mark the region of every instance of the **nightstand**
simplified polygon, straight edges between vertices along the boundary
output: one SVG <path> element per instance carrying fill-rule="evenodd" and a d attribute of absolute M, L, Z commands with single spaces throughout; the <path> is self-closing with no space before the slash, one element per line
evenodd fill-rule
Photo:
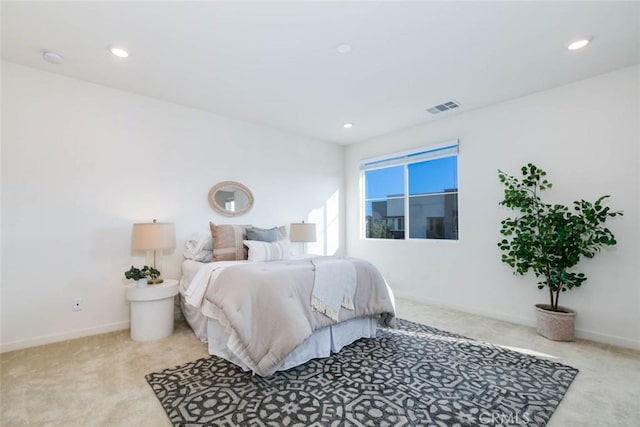
<path fill-rule="evenodd" d="M 158 339 L 170 336 L 173 332 L 174 322 L 174 298 L 178 293 L 178 280 L 165 279 L 162 284 L 149 285 L 145 287 L 136 287 L 135 283 L 127 286 L 126 293 L 126 297 L 130 302 L 130 324 L 131 338 L 135 341 L 146 341 Z"/>

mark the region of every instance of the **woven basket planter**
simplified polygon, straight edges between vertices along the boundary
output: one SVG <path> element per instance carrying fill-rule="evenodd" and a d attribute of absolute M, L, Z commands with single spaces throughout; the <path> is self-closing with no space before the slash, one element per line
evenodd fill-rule
<path fill-rule="evenodd" d="M 575 322 L 576 312 L 565 307 L 558 306 L 559 311 L 552 311 L 550 305 L 546 304 L 535 304 L 536 314 L 537 333 L 544 337 L 554 341 L 575 341 Z"/>

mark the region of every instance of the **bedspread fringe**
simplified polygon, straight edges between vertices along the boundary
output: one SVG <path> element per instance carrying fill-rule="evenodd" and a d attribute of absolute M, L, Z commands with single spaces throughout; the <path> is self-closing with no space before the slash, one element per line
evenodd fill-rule
<path fill-rule="evenodd" d="M 337 322 L 339 321 L 339 312 L 334 309 L 326 304 L 321 300 L 314 295 L 312 295 L 311 300 L 311 305 L 313 309 L 325 315 L 333 320 Z"/>

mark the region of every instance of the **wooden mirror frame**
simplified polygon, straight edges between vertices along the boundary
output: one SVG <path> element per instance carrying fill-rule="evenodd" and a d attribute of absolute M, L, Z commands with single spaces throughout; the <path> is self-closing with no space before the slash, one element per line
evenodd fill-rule
<path fill-rule="evenodd" d="M 208 201 L 213 210 L 222 215 L 228 217 L 234 217 L 242 215 L 249 211 L 252 207 L 254 203 L 254 198 L 252 193 L 249 188 L 242 184 L 234 181 L 225 181 L 218 183 L 211 188 L 208 194 Z M 247 198 L 247 204 L 240 209 L 233 211 L 225 209 L 225 207 L 218 204 L 215 199 L 215 194 L 222 189 L 231 189 L 234 191 L 241 191 Z"/>

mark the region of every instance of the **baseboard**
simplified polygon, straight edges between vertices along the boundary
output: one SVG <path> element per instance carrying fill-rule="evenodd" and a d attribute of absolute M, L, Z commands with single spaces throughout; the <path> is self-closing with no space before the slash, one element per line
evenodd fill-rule
<path fill-rule="evenodd" d="M 400 291 L 394 290 L 394 295 L 399 298 L 411 301 L 435 306 L 441 308 L 459 311 L 465 313 L 477 315 L 489 318 L 527 326 L 535 327 L 535 320 L 529 318 L 509 315 L 508 314 L 491 311 L 486 311 L 477 309 L 470 307 L 446 303 L 440 301 L 421 298 L 416 298 L 415 295 L 410 294 L 406 294 Z"/>
<path fill-rule="evenodd" d="M 462 312 L 481 316 L 526 326 L 535 327 L 535 319 L 517 316 L 508 315 L 508 314 L 491 311 L 486 311 L 464 306 L 460 306 L 453 304 L 447 304 L 439 301 L 417 298 L 413 295 L 407 294 L 394 290 L 394 294 L 399 298 L 435 306 L 442 308 L 451 309 Z M 576 337 L 582 339 L 609 345 L 613 345 L 636 350 L 640 350 L 640 340 L 635 340 L 624 337 L 611 335 L 580 329 L 575 329 Z"/>
<path fill-rule="evenodd" d="M 640 340 L 635 340 L 627 338 L 590 331 L 576 329 L 576 337 L 582 339 L 596 342 L 604 344 L 627 348 L 636 350 L 640 350 Z"/>
<path fill-rule="evenodd" d="M 122 321 L 119 322 L 83 329 L 57 334 L 54 334 L 5 343 L 0 344 L 0 353 L 18 350 L 58 342 L 89 336 L 121 330 L 129 328 L 129 321 Z"/>

